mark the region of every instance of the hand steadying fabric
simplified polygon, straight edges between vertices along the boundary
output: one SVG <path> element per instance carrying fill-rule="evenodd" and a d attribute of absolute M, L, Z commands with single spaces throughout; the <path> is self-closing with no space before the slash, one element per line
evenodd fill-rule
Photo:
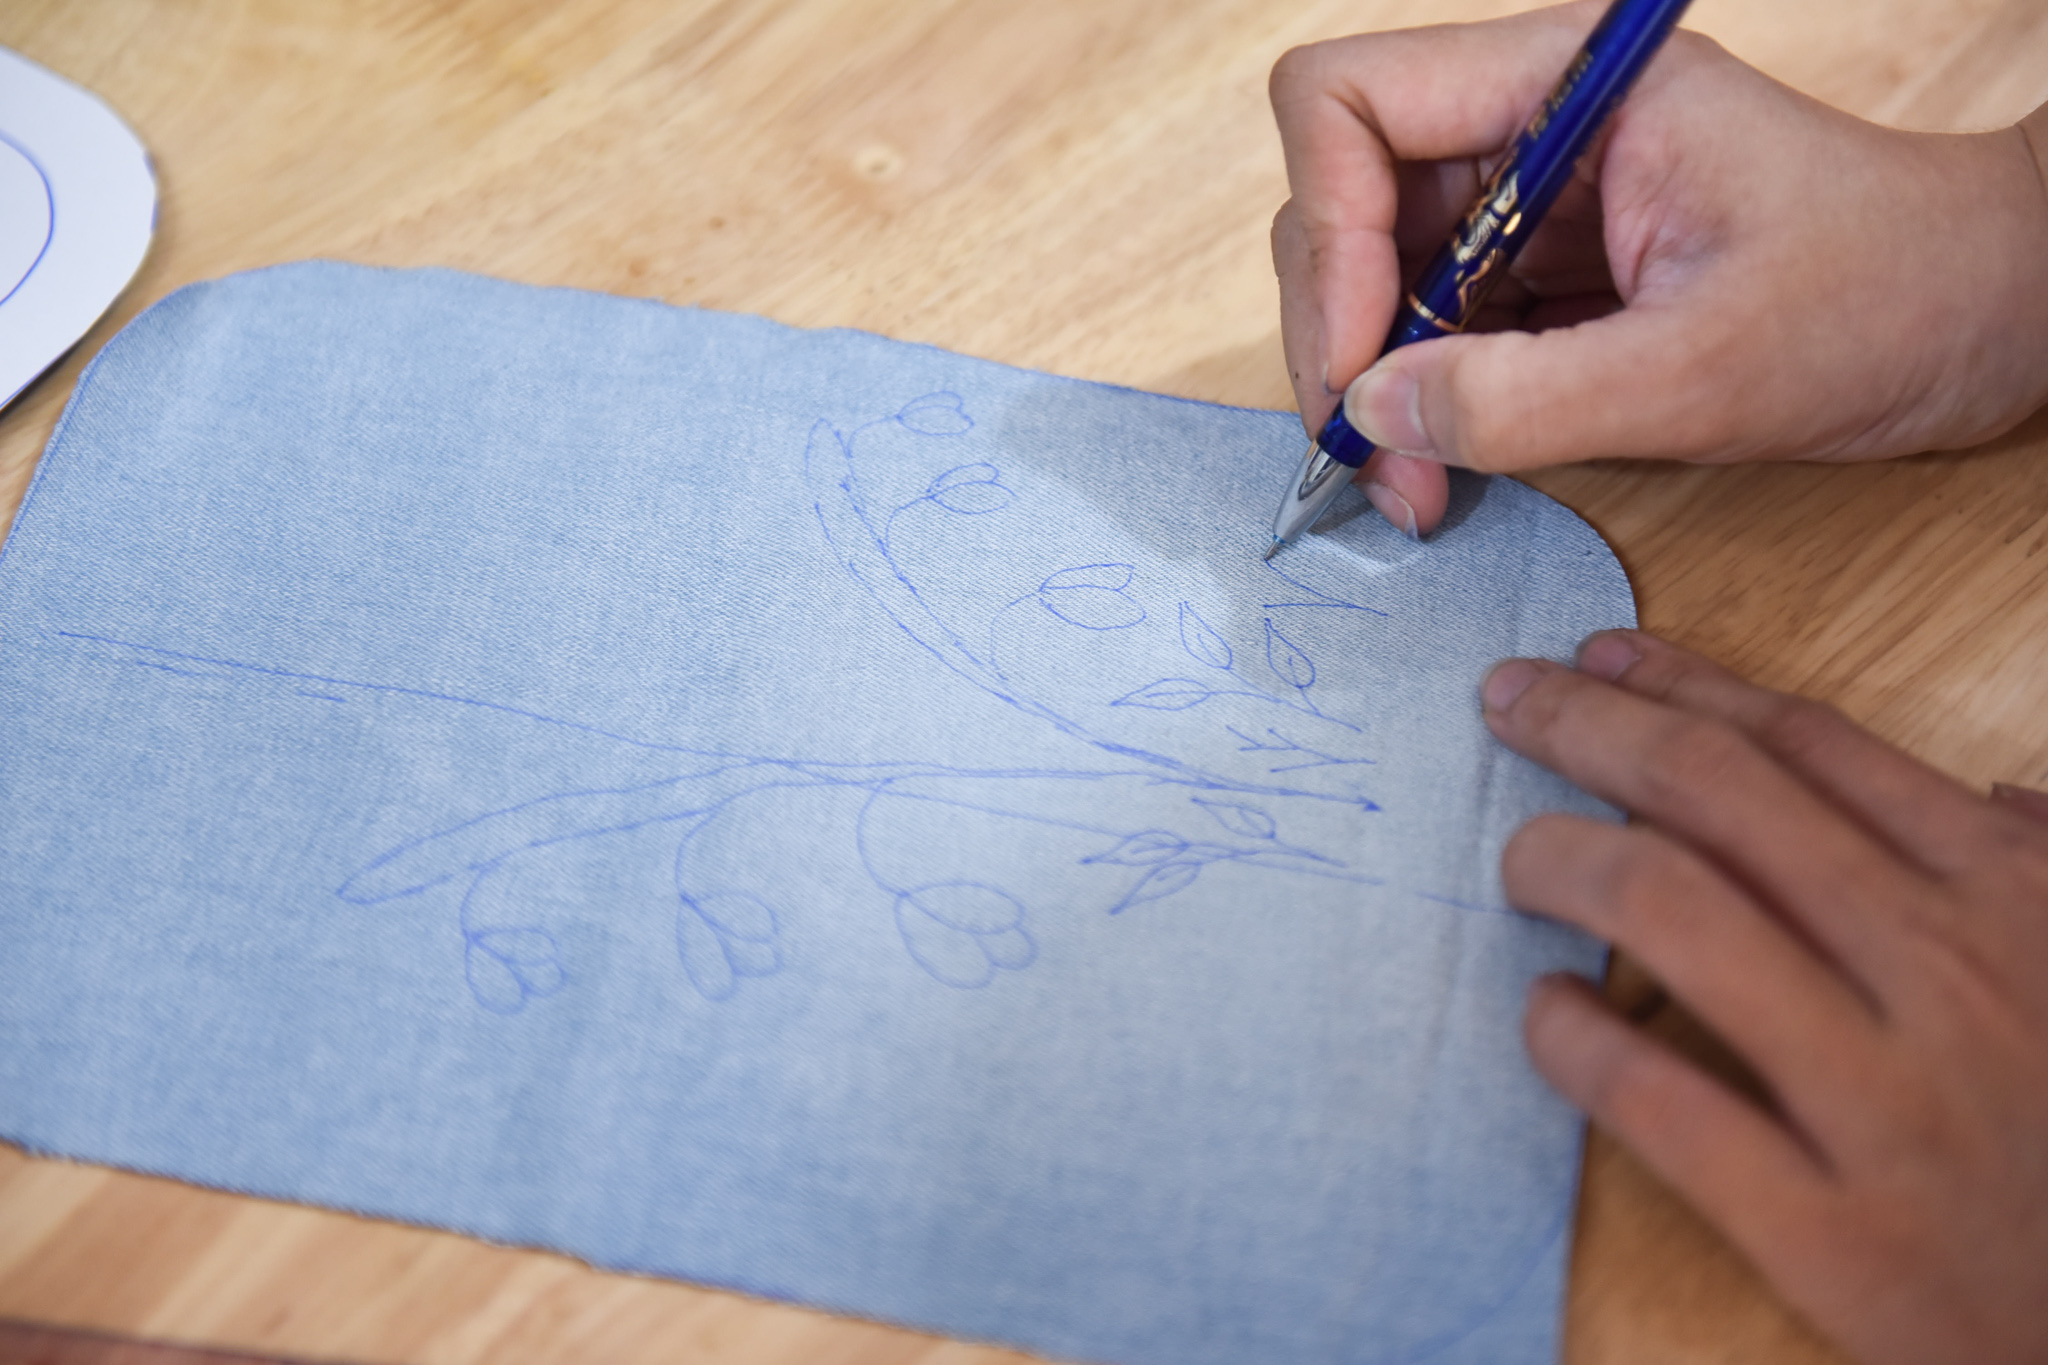
<path fill-rule="evenodd" d="M 1543 982 L 1529 999 L 1528 1041 L 1541 1071 L 1695 1203 L 1824 1331 L 1866 1361 L 2041 1360 L 2048 1345 L 2048 832 L 2038 797 L 1980 797 L 1875 741 L 1827 709 L 1757 689 L 1685 652 L 1633 632 L 1588 639 L 1575 669 L 1521 659 L 1498 666 L 1483 687 L 1486 721 L 1501 740 L 1636 814 L 1627 831 L 1545 816 L 1509 845 L 1505 884 L 1515 904 L 1606 936 L 1640 958 L 1749 1061 L 1773 1097 L 1769 1110 L 1749 1103 L 1627 1025 L 1572 979 Z M 1862 460 L 1972 444 L 2011 427 L 2048 398 L 2048 108 L 2000 132 L 1954 137 L 1901 134 L 1858 121 L 1780 87 L 1697 36 L 1678 35 L 1493 301 L 1488 333 L 1421 342 L 1367 367 L 1416 255 L 1429 252 L 1595 17 L 1594 6 L 1574 5 L 1487 24 L 1356 37 L 1289 53 L 1271 82 L 1294 191 L 1272 231 L 1290 368 L 1310 432 L 1342 402 L 1351 424 L 1382 448 L 1360 477 L 1374 506 L 1411 535 L 1439 523 L 1446 465 L 1514 471 L 1585 458 Z"/>

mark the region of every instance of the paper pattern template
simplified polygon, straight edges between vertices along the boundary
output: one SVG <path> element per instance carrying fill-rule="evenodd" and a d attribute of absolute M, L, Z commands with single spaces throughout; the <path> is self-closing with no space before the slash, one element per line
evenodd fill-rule
<path fill-rule="evenodd" d="M 156 198 L 154 178 L 145 149 L 119 117 L 94 95 L 13 52 L 0 47 L 0 408 L 81 338 L 123 290 L 143 260 L 153 232 Z"/>
<path fill-rule="evenodd" d="M 1073 381 L 878 338 L 459 275 L 311 263 L 192 286 L 146 312 L 96 358 L 60 424 L 0 565 L 0 1135 L 33 1148 L 429 1225 L 1087 1361 L 1544 1361 L 1554 1355 L 1581 1125 L 1530 1071 L 1518 1035 L 1524 989 L 1543 970 L 1598 970 L 1598 945 L 1506 909 L 1496 869 L 1504 838 L 1537 810 L 1603 808 L 1490 741 L 1477 717 L 1477 678 L 1503 654 L 1565 656 L 1587 631 L 1634 621 L 1627 578 L 1590 527 L 1519 483 L 1460 477 L 1445 530 L 1411 544 L 1351 497 L 1305 542 L 1262 564 L 1265 520 L 1303 440 L 1297 419 Z"/>

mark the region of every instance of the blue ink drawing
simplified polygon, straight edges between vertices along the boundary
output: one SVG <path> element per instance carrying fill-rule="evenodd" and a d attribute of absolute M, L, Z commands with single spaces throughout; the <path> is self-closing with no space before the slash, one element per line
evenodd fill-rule
<path fill-rule="evenodd" d="M 1366 728 L 1317 704 L 1318 663 L 1269 613 L 1287 607 L 1325 607 L 1383 618 L 1383 611 L 1286 580 L 1313 600 L 1260 604 L 1255 639 L 1237 642 L 1172 582 L 1153 583 L 1138 563 L 1108 559 L 1057 564 L 994 601 L 985 621 L 972 621 L 905 560 L 903 545 L 962 521 L 1012 522 L 994 533 L 1020 539 L 1032 535 L 1030 498 L 992 462 L 949 458 L 951 446 L 976 426 L 959 395 L 941 390 L 844 433 L 823 418 L 812 426 L 803 464 L 818 527 L 848 576 L 895 626 L 953 675 L 1056 731 L 1075 746 L 1073 767 L 983 770 L 925 758 L 880 762 L 717 752 L 648 740 L 479 698 L 366 680 L 321 676 L 68 631 L 67 639 L 126 651 L 127 662 L 164 673 L 282 680 L 300 696 L 335 705 L 357 690 L 480 707 L 682 759 L 685 769 L 651 782 L 551 792 L 458 817 L 370 858 L 336 889 L 342 900 L 369 906 L 454 886 L 466 983 L 481 1009 L 511 1015 L 568 987 L 573 977 L 553 929 L 520 913 L 499 879 L 538 850 L 660 826 L 671 827 L 674 945 L 683 980 L 706 1001 L 722 1001 L 789 966 L 783 931 L 789 915 L 756 888 L 727 885 L 692 858 L 699 838 L 772 793 L 809 788 L 857 795 L 847 840 L 868 882 L 887 902 L 904 953 L 936 983 L 976 990 L 1037 960 L 1031 887 L 968 874 L 880 828 L 893 810 L 940 807 L 981 821 L 993 840 L 1006 828 L 1036 827 L 1071 843 L 1070 862 L 1105 878 L 1095 909 L 1112 916 L 1170 900 L 1220 864 L 1385 886 L 1344 847 L 1282 837 L 1290 808 L 1342 809 L 1366 817 L 1380 807 L 1360 781 L 1376 760 L 1356 747 Z M 1123 641 L 1125 686 L 1065 662 L 1062 632 Z M 1156 819 L 1162 794 L 1180 793 L 1172 825 L 1120 826 L 1100 813 L 1125 808 Z"/>

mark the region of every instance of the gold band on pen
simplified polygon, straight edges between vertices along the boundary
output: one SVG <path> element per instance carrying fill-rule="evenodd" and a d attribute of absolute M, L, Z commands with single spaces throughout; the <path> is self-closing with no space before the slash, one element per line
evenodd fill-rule
<path fill-rule="evenodd" d="M 1420 301 L 1412 290 L 1407 296 L 1406 301 L 1410 309 L 1431 324 L 1450 333 L 1460 332 L 1463 327 L 1446 322 Z"/>

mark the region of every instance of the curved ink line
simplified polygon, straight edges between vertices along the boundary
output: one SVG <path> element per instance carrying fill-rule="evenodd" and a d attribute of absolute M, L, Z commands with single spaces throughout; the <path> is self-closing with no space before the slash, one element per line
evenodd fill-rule
<path fill-rule="evenodd" d="M 1318 674 L 1313 660 L 1278 629 L 1269 617 L 1265 623 L 1265 653 L 1269 667 L 1275 675 L 1302 694 L 1305 702 L 1307 689 L 1313 686 Z M 1305 678 L 1297 679 L 1298 669 L 1294 667 L 1297 662 L 1307 670 Z M 1281 648 L 1276 656 L 1275 645 Z"/>
<path fill-rule="evenodd" d="M 903 504 L 891 511 L 885 520 L 880 533 L 880 540 L 885 547 L 891 543 L 895 523 L 898 518 L 915 507 L 934 500 L 929 493 Z"/>
<path fill-rule="evenodd" d="M 1135 575 L 1135 565 L 1123 562 L 1108 562 L 1104 561 L 1065 567 L 1048 574 L 1038 587 L 1040 592 L 1094 589 L 1120 594 L 1128 589 Z M 1120 579 L 1113 587 L 1107 583 L 1083 580 L 1054 582 L 1095 569 L 1123 570 Z"/>
<path fill-rule="evenodd" d="M 1004 780 L 1035 779 L 1101 780 L 1108 777 L 1150 775 L 1069 773 L 1053 771 L 976 772 L 942 765 L 878 764 L 839 767 L 769 759 L 756 759 L 628 786 L 552 793 L 481 814 L 396 845 L 353 873 L 335 893 L 351 903 L 374 904 L 424 891 L 466 870 L 482 870 L 518 853 L 571 840 L 628 831 L 660 823 L 716 814 L 734 801 L 761 791 L 805 787 L 873 788 L 879 784 L 920 778 Z"/>
<path fill-rule="evenodd" d="M 1431 1337 L 1401 1355 L 1382 1358 L 1381 1365 L 1418 1365 L 1452 1347 L 1496 1318 L 1515 1298 L 1534 1275 L 1551 1248 L 1562 1240 L 1570 1227 L 1573 1199 L 1569 1193 L 1558 1216 L 1553 1220 L 1547 1235 L 1542 1237 L 1520 1273 L 1496 1301 L 1475 1311 L 1465 1321 Z"/>
<path fill-rule="evenodd" d="M 1207 666 L 1225 671 L 1231 671 L 1235 654 L 1228 641 L 1208 623 L 1188 601 L 1183 600 L 1179 605 L 1179 633 L 1184 653 Z M 1211 642 L 1222 651 L 1222 657 L 1220 662 L 1210 653 L 1200 651 L 1195 647 L 1198 641 L 1205 645 Z M 1196 627 L 1194 638 L 1190 638 L 1189 621 Z"/>
<path fill-rule="evenodd" d="M 1242 861 L 1294 871 L 1324 875 L 1375 886 L 1387 885 L 1384 880 L 1363 874 L 1342 874 L 1321 868 L 1298 867 L 1285 859 L 1292 857 L 1344 870 L 1347 865 L 1332 857 L 1310 849 L 1272 839 L 1263 841 L 1261 847 L 1238 849 L 1209 841 L 1186 840 L 1187 847 L 1220 851 L 1207 854 L 1205 861 Z M 886 793 L 895 799 L 924 801 L 966 811 L 1025 821 L 1047 827 L 1092 834 L 1103 838 L 1123 840 L 1134 837 L 1134 832 L 1109 828 L 932 793 L 900 789 L 901 784 L 918 780 L 912 776 L 881 783 L 891 789 Z"/>
<path fill-rule="evenodd" d="M 1041 588 L 1035 596 L 1042 608 L 1056 619 L 1070 626 L 1099 633 L 1135 628 L 1150 618 L 1144 607 L 1120 591 L 1097 588 L 1065 588 L 1051 589 Z M 1079 594 L 1083 593 L 1107 593 L 1136 610 L 1137 618 L 1112 624 L 1098 625 L 1071 616 L 1061 609 L 1054 594 Z"/>
<path fill-rule="evenodd" d="M 57 211 L 54 194 L 46 172 L 34 154 L 16 140 L 0 131 L 0 141 L 20 154 L 37 174 L 44 190 L 48 217 L 45 238 L 27 269 L 0 299 L 0 305 L 4 305 L 32 278 L 45 257 L 54 239 L 56 225 Z"/>
<path fill-rule="evenodd" d="M 975 428 L 976 424 L 971 415 L 966 412 L 964 397 L 949 388 L 926 393 L 908 401 L 891 416 L 879 421 L 893 421 L 915 434 L 940 438 L 963 435 Z M 950 432 L 932 432 L 912 425 L 904 420 L 906 415 L 921 408 L 934 408 L 949 410 L 959 416 L 967 424 L 961 430 Z M 930 401 L 935 399 L 951 399 L 950 403 Z"/>
<path fill-rule="evenodd" d="M 974 655 L 965 642 L 932 611 L 888 551 L 866 511 L 852 467 L 852 440 L 842 435 L 823 417 L 813 424 L 804 455 L 804 472 L 814 497 L 814 509 L 827 540 L 848 573 L 915 640 L 943 664 L 1011 704 L 1029 710 L 1029 704 L 995 685 L 986 663 Z M 822 434 L 829 434 L 839 453 L 840 474 L 836 478 L 822 468 L 817 458 Z M 905 622 L 905 615 L 924 618 L 943 641 L 943 647 Z M 878 557 L 886 574 L 864 573 L 862 559 Z M 835 536 L 833 520 L 849 512 L 859 530 L 847 525 Z M 842 539 L 864 542 L 870 554 L 842 543 Z M 838 491 L 842 500 L 829 499 L 827 489 Z"/>
<path fill-rule="evenodd" d="M 855 848 L 865 870 L 878 889 L 893 897 L 892 912 L 899 937 L 912 961 L 934 980 L 954 990 L 986 989 L 1001 971 L 1022 971 L 1037 961 L 1038 944 L 1024 924 L 1029 909 L 1017 897 L 999 887 L 983 882 L 957 882 L 940 884 L 973 886 L 1012 902 L 1019 912 L 1015 924 L 985 933 L 967 929 L 941 918 L 918 899 L 919 890 L 930 891 L 933 887 L 899 888 L 880 871 L 868 841 L 868 821 L 880 799 L 898 794 L 885 782 L 874 787 L 855 819 Z M 942 934 L 966 937 L 986 970 L 975 980 L 955 979 L 942 970 L 943 963 L 926 958 L 906 922 L 906 909 L 936 924 Z M 989 940 L 1007 940 L 1014 935 L 1025 948 L 1020 959 L 1002 955 L 991 949 Z"/>
<path fill-rule="evenodd" d="M 468 870 L 483 872 L 520 852 L 602 834 L 617 833 L 706 814 L 736 796 L 769 787 L 820 785 L 816 780 L 763 781 L 677 809 L 657 806 L 651 813 L 632 810 L 636 798 L 655 796 L 694 781 L 717 778 L 754 765 L 738 766 L 625 787 L 550 794 L 484 813 L 396 845 L 351 874 L 335 892 L 339 898 L 357 904 L 375 904 L 422 892 Z M 424 865 L 406 870 L 405 864 L 423 850 L 431 854 L 452 851 L 453 865 L 427 858 Z M 564 811 L 587 822 L 576 825 L 546 819 Z M 528 824 L 490 837 L 493 826 L 512 825 L 522 817 L 530 819 Z M 599 823 L 591 824 L 577 809 L 586 806 L 599 807 Z M 466 849 L 458 845 L 474 833 L 483 835 L 479 848 Z M 401 869 L 394 877 L 388 873 L 395 865 Z"/>
<path fill-rule="evenodd" d="M 1163 678 L 1146 684 L 1108 703 L 1112 707 L 1131 707 L 1141 710 L 1171 712 L 1187 710 L 1218 697 L 1238 697 L 1264 701 L 1357 733 L 1364 733 L 1361 727 L 1321 712 L 1303 689 L 1292 699 L 1246 689 L 1212 688 L 1196 683 L 1201 696 L 1180 706 L 1157 706 L 1134 698 L 1166 683 L 1181 681 L 1195 683 L 1193 679 Z"/>
<path fill-rule="evenodd" d="M 997 676 L 1007 683 L 1007 674 L 999 662 L 997 628 L 1003 617 L 1014 608 L 1024 603 L 1038 601 L 1038 594 L 1035 590 L 1021 595 L 1006 603 L 991 616 L 989 624 L 988 661 Z"/>
<path fill-rule="evenodd" d="M 814 495 L 814 511 L 828 543 L 847 572 L 913 640 L 947 668 L 1010 705 L 1091 746 L 1146 762 L 1204 783 L 1255 792 L 1268 790 L 1255 784 L 1240 784 L 1178 759 L 1097 736 L 1082 725 L 1011 688 L 928 605 L 876 535 L 874 526 L 862 508 L 851 442 L 822 417 L 815 422 L 805 450 L 804 473 Z M 830 434 L 844 472 L 838 478 L 829 477 L 818 458 L 822 432 Z M 1347 805 L 1360 804 L 1360 799 L 1315 793 L 1301 793 Z M 918 629 L 912 621 L 928 622 L 929 632 Z"/>
<path fill-rule="evenodd" d="M 1269 560 L 1263 565 L 1266 569 L 1289 584 L 1319 600 L 1311 602 L 1280 602 L 1263 604 L 1265 609 L 1304 608 L 1337 608 L 1362 611 L 1385 618 L 1390 615 L 1385 610 L 1337 598 L 1293 577 L 1282 570 L 1275 561 Z"/>

